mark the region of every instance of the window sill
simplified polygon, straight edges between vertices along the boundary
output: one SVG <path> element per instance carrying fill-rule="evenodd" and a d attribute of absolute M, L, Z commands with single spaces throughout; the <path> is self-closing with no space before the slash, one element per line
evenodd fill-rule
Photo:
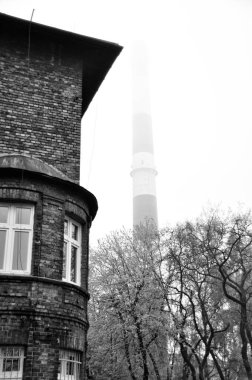
<path fill-rule="evenodd" d="M 23 274 L 18 274 L 0 273 L 0 283 L 5 282 L 3 283 L 14 282 L 20 282 L 24 283 L 24 280 L 28 282 L 37 282 L 50 284 L 54 284 L 60 287 L 69 288 L 80 293 L 89 299 L 90 297 L 89 293 L 84 289 L 77 285 L 73 283 L 66 282 L 66 281 L 47 278 L 45 277 L 41 277 Z"/>

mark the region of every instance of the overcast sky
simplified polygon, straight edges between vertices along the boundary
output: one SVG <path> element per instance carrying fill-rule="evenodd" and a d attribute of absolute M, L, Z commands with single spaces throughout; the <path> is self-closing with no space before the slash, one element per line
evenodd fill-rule
<path fill-rule="evenodd" d="M 251 149 L 252 133 L 252 1 L 246 0 L 127 0 L 88 0 L 54 1 L 40 0 L 0 0 L 0 11 L 29 20 L 34 9 L 33 21 L 72 31 L 77 33 L 118 43 L 125 48 L 110 70 L 83 119 L 82 146 L 81 184 L 96 195 L 99 203 L 99 210 L 92 227 L 91 242 L 122 226 L 131 227 L 132 219 L 132 186 L 130 174 L 132 145 L 131 62 L 130 54 L 132 41 L 142 39 L 149 48 L 152 120 L 155 148 L 155 161 L 158 172 L 157 181 L 158 209 L 160 226 L 198 216 L 204 208 L 212 206 L 237 209 L 237 207 L 250 208 L 252 204 L 252 153 Z"/>

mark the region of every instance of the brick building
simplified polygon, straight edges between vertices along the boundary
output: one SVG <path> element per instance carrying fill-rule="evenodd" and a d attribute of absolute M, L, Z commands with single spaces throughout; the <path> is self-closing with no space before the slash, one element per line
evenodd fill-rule
<path fill-rule="evenodd" d="M 117 45 L 0 14 L 0 171 L 0 379 L 47 380 L 72 380 L 85 379 L 85 350 L 88 325 L 87 314 L 88 288 L 88 243 L 89 229 L 97 211 L 97 202 L 95 196 L 79 185 L 81 119 L 93 97 L 122 48 Z"/>

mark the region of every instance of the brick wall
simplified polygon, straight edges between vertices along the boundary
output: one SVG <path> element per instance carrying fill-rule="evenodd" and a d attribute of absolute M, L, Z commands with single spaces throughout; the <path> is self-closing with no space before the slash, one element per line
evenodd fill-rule
<path fill-rule="evenodd" d="M 88 325 L 87 315 L 88 287 L 88 244 L 89 228 L 97 210 L 97 204 L 94 196 L 78 185 L 80 165 L 80 138 L 81 118 L 111 65 L 121 49 L 116 47 L 79 36 L 12 18 L 0 14 L 0 130 L 0 155 L 29 155 L 53 166 L 69 177 L 73 182 L 54 177 L 51 170 L 41 172 L 45 165 L 41 165 L 38 173 L 35 165 L 31 168 L 20 166 L 3 165 L 0 169 L 0 202 L 27 202 L 34 205 L 34 218 L 31 271 L 30 275 L 11 274 L 2 272 L 0 276 L 0 345 L 19 345 L 23 347 L 25 356 L 23 376 L 23 380 L 56 380 L 58 376 L 59 354 L 61 350 L 80 352 L 82 362 L 80 379 L 85 379 L 86 342 Z M 64 222 L 65 215 L 82 225 L 81 258 L 81 277 L 80 286 L 62 281 L 63 266 Z"/>
<path fill-rule="evenodd" d="M 0 345 L 18 345 L 25 348 L 25 356 L 23 376 L 24 380 L 56 380 L 59 363 L 59 350 L 73 350 L 81 353 L 82 360 L 81 371 L 81 378 L 85 380 L 85 361 L 86 339 L 88 326 L 87 307 L 88 295 L 87 291 L 88 259 L 89 209 L 88 201 L 76 191 L 72 191 L 73 187 L 80 189 L 80 186 L 42 175 L 15 169 L 10 170 L 2 169 L 0 175 L 0 202 L 27 202 L 35 205 L 31 276 L 25 276 L 1 274 L 0 279 Z M 81 287 L 62 281 L 64 227 L 64 220 L 65 214 L 82 224 L 81 280 Z"/>
<path fill-rule="evenodd" d="M 65 183 L 64 187 L 62 182 L 56 184 L 54 180 L 50 181 L 48 177 L 45 177 L 31 173 L 25 173 L 14 170 L 11 176 L 9 171 L 5 170 L 0 174 L 0 202 L 29 202 L 35 205 L 32 265 L 31 271 L 32 275 L 58 280 L 62 279 L 63 242 L 64 238 L 64 219 L 66 214 L 74 219 L 82 225 L 82 233 L 81 278 L 81 287 L 87 291 L 88 273 L 88 241 L 90 222 L 88 201 L 81 195 L 71 189 L 71 183 Z M 78 185 L 73 185 L 75 186 L 81 189 Z"/>
<path fill-rule="evenodd" d="M 25 348 L 24 376 L 23 380 L 56 380 L 59 361 L 59 350 L 62 349 L 78 351 L 82 353 L 82 363 L 81 370 L 84 378 L 86 339 L 88 325 L 87 320 L 86 297 L 81 291 L 69 284 L 62 286 L 58 283 L 44 279 L 32 277 L 28 279 L 17 276 L 10 278 L 4 276 L 1 281 L 0 286 L 0 345 L 17 345 Z"/>
<path fill-rule="evenodd" d="M 12 29 L 0 33 L 0 95 L 1 99 L 0 106 L 0 120 L 1 130 L 0 153 L 15 153 L 28 154 L 38 158 L 56 167 L 73 180 L 79 182 L 81 108 L 82 102 L 82 60 L 78 51 L 67 44 L 52 39 L 48 41 L 41 36 L 33 35 L 31 30 L 30 58 L 28 63 L 28 33 L 16 33 Z"/>

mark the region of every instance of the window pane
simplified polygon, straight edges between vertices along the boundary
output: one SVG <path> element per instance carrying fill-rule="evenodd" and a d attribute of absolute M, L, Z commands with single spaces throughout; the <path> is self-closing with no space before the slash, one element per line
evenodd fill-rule
<path fill-rule="evenodd" d="M 77 248 L 73 246 L 71 246 L 71 279 L 69 279 L 73 282 L 76 282 L 77 280 Z"/>
<path fill-rule="evenodd" d="M 8 358 L 3 360 L 3 372 L 10 372 L 19 371 L 20 369 L 20 360 L 16 358 Z"/>
<path fill-rule="evenodd" d="M 5 207 L 1 206 L 0 209 L 0 223 L 7 223 L 8 215 L 8 207 Z"/>
<path fill-rule="evenodd" d="M 13 346 L 6 347 L 2 348 L 0 348 L 0 358 L 1 362 L 0 371 L 0 379 L 21 379 L 22 377 L 22 367 L 24 356 L 24 352 L 22 348 Z"/>
<path fill-rule="evenodd" d="M 8 357 L 13 356 L 13 347 L 5 347 L 7 348 L 3 349 L 3 356 Z"/>
<path fill-rule="evenodd" d="M 70 355 L 69 360 L 67 363 L 67 369 L 66 374 L 69 375 L 74 375 L 74 358 L 75 357 L 71 356 Z"/>
<path fill-rule="evenodd" d="M 3 269 L 4 257 L 5 248 L 6 240 L 6 231 L 4 231 L 0 230 L 0 269 Z"/>
<path fill-rule="evenodd" d="M 29 225 L 30 223 L 31 209 L 29 208 L 17 207 L 16 210 L 16 218 L 15 223 L 18 224 L 24 224 Z"/>
<path fill-rule="evenodd" d="M 81 363 L 80 360 L 80 355 L 77 353 L 73 351 L 60 351 L 59 360 L 61 365 L 59 366 L 58 379 L 63 380 L 80 380 L 80 367 Z"/>
<path fill-rule="evenodd" d="M 68 220 L 64 220 L 64 234 L 67 235 L 68 235 Z"/>
<path fill-rule="evenodd" d="M 77 226 L 73 224 L 72 225 L 72 239 L 77 240 L 78 240 L 78 226 Z"/>
<path fill-rule="evenodd" d="M 20 348 L 18 348 L 14 347 L 13 350 L 13 356 L 21 356 L 21 353 L 20 350 L 21 352 Z"/>
<path fill-rule="evenodd" d="M 27 268 L 27 260 L 28 250 L 29 232 L 23 231 L 17 231 L 15 232 L 14 243 L 13 260 L 12 265 L 12 269 L 15 270 L 26 270 Z"/>
<path fill-rule="evenodd" d="M 68 243 L 64 242 L 63 253 L 63 267 L 62 276 L 65 280 L 66 278 L 66 265 L 67 249 L 67 244 Z"/>

